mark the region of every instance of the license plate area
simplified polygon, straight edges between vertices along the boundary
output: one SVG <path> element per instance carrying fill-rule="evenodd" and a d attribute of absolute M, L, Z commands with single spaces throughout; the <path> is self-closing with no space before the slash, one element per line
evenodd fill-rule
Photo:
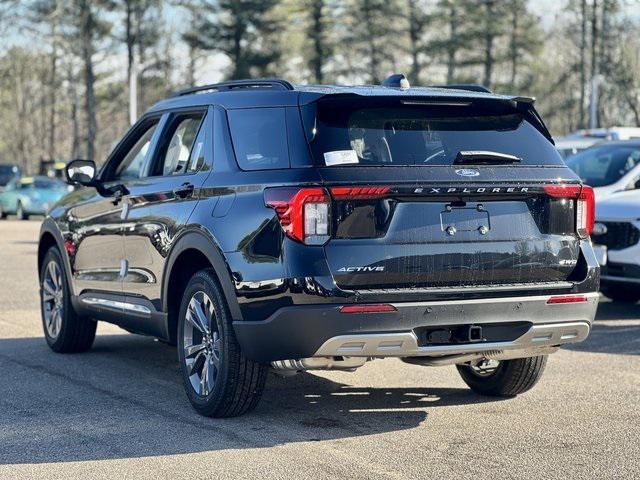
<path fill-rule="evenodd" d="M 448 204 L 440 214 L 441 226 L 441 230 L 448 235 L 454 235 L 458 232 L 466 232 L 477 231 L 483 234 L 487 234 L 491 230 L 490 214 L 485 208 L 483 204 L 478 204 L 474 205 L 468 205 L 461 207 Z"/>

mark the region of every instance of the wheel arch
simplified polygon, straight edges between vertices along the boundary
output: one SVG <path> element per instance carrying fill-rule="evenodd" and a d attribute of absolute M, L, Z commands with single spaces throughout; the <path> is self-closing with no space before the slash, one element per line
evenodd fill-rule
<path fill-rule="evenodd" d="M 167 318 L 167 330 L 170 341 L 174 341 L 177 330 L 177 311 L 179 310 L 180 300 L 189 278 L 196 272 L 205 268 L 211 268 L 214 272 L 217 279 L 222 289 L 233 320 L 241 320 L 242 316 L 233 285 L 231 273 L 223 254 L 213 239 L 200 232 L 190 231 L 179 238 L 170 253 L 166 263 L 163 278 L 161 307 Z"/>
<path fill-rule="evenodd" d="M 47 216 L 43 222 L 40 232 L 38 245 L 37 258 L 38 278 L 42 268 L 42 264 L 47 251 L 53 246 L 57 247 L 62 257 L 65 271 L 67 277 L 71 295 L 74 295 L 74 287 L 71 272 L 70 262 L 67 251 L 64 247 L 64 240 L 54 220 Z"/>

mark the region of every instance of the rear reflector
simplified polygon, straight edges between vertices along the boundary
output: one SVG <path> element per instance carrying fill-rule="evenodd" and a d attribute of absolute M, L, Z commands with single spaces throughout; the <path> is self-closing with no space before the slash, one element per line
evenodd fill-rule
<path fill-rule="evenodd" d="M 374 313 L 393 312 L 397 310 L 393 305 L 387 304 L 374 304 L 370 305 L 352 305 L 344 306 L 340 307 L 340 313 Z"/>
<path fill-rule="evenodd" d="M 588 301 L 587 296 L 583 295 L 562 295 L 560 296 L 553 296 L 548 299 L 546 303 L 549 304 L 557 304 L 578 303 L 583 303 Z"/>

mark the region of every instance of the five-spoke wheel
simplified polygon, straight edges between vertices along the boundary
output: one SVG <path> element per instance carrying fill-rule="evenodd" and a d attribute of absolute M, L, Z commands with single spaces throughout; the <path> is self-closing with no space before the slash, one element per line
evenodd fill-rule
<path fill-rule="evenodd" d="M 64 310 L 64 292 L 62 286 L 62 274 L 58 265 L 55 260 L 51 260 L 45 267 L 44 274 L 42 281 L 42 307 L 45 326 L 49 336 L 53 339 L 57 338 L 60 332 Z"/>

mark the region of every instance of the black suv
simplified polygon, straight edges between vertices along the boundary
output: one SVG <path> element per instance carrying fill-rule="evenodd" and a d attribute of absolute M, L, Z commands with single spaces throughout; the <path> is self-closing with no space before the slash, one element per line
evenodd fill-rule
<path fill-rule="evenodd" d="M 66 167 L 70 182 L 86 186 L 66 196 L 51 210 L 42 227 L 38 252 L 43 326 L 48 345 L 56 352 L 81 352 L 91 347 L 99 319 L 176 345 L 186 393 L 198 413 L 219 417 L 239 415 L 256 407 L 269 367 L 283 373 L 317 369 L 353 370 L 372 358 L 395 357 L 420 365 L 456 365 L 465 382 L 477 393 L 510 396 L 529 390 L 541 376 L 547 356 L 563 344 L 581 341 L 588 335 L 596 311 L 599 270 L 589 239 L 594 211 L 593 192 L 564 164 L 530 98 L 496 95 L 475 86 L 409 88 L 402 77 L 394 76 L 380 86 L 294 86 L 283 80 L 235 81 L 186 90 L 153 106 L 129 131 L 98 172 L 93 161 L 77 160 Z"/>

